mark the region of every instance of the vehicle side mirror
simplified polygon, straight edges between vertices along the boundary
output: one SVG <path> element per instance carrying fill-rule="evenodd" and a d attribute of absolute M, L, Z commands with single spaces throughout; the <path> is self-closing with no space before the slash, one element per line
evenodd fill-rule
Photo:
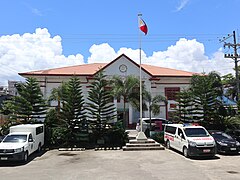
<path fill-rule="evenodd" d="M 182 138 L 182 133 L 180 133 L 180 137 Z"/>
<path fill-rule="evenodd" d="M 33 139 L 29 139 L 28 142 L 33 142 L 34 140 Z"/>
<path fill-rule="evenodd" d="M 183 134 L 181 133 L 180 132 L 180 137 L 183 138 Z"/>

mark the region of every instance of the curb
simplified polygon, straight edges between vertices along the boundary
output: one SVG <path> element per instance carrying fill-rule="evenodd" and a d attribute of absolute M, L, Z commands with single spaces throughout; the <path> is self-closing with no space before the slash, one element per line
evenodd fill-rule
<path fill-rule="evenodd" d="M 122 148 L 118 147 L 106 147 L 104 148 L 95 148 L 95 151 L 104 150 L 120 150 Z"/>

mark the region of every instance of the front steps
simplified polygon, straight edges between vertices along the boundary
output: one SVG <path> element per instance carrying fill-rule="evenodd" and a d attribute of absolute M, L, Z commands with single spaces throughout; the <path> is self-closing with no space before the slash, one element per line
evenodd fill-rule
<path fill-rule="evenodd" d="M 135 151 L 152 150 L 164 150 L 165 148 L 163 147 L 158 143 L 152 139 L 142 140 L 131 139 L 128 141 L 130 142 L 125 144 L 127 145 L 123 147 L 123 151 Z"/>

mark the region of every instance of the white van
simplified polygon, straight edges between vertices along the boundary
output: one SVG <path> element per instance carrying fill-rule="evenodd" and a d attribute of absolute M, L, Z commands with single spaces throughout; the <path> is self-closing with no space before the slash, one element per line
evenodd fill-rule
<path fill-rule="evenodd" d="M 182 152 L 185 157 L 194 156 L 215 156 L 216 152 L 216 145 L 214 139 L 208 132 L 204 127 L 200 126 L 189 125 L 179 124 L 167 124 L 164 129 L 164 141 L 166 145 L 167 148 L 172 148 L 178 151 Z"/>
<path fill-rule="evenodd" d="M 28 156 L 38 150 L 39 152 L 44 144 L 44 125 L 42 124 L 26 124 L 24 125 L 19 125 L 10 127 L 10 133 L 5 137 L 4 138 L 0 144 L 0 161 L 18 161 L 18 160 L 27 162 L 26 161 L 28 160 Z"/>

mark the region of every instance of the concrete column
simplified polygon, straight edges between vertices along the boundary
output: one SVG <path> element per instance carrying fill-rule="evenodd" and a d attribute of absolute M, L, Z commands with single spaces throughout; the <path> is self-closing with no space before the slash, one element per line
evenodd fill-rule
<path fill-rule="evenodd" d="M 133 108 L 131 104 L 129 102 L 129 124 L 132 124 L 133 122 Z"/>
<path fill-rule="evenodd" d="M 116 109 L 117 112 L 117 100 L 118 99 L 114 98 L 114 105 Z M 117 122 L 117 115 L 114 120 L 114 122 Z"/>

